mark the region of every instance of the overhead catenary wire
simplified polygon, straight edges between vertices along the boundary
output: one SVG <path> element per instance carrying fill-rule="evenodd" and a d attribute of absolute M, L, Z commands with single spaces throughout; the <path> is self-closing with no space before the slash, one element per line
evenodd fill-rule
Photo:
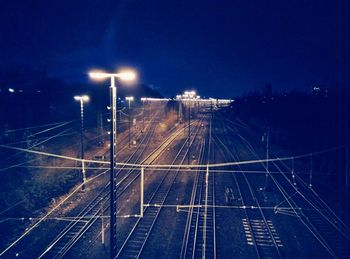
<path fill-rule="evenodd" d="M 314 236 L 327 251 L 333 256 L 335 256 L 333 250 L 332 250 L 324 239 L 315 228 L 309 221 L 309 220 L 301 211 L 301 215 L 299 215 L 295 209 L 293 209 L 294 213 L 304 225 Z M 284 197 L 286 202 L 288 203 L 291 208 L 293 208 L 293 206 L 291 202 L 295 204 L 295 202 L 291 199 L 287 199 L 289 198 L 284 195 L 288 195 L 287 193 L 277 180 L 275 178 L 273 175 L 269 175 L 274 182 L 281 193 Z M 237 132 L 230 128 L 230 130 L 237 133 L 237 134 L 245 144 L 252 154 L 259 159 L 259 156 L 252 146 L 249 141 L 242 136 Z M 281 170 L 274 161 L 275 166 L 281 171 Z M 289 181 L 288 182 L 296 189 L 294 185 Z M 262 163 L 262 166 L 264 167 L 267 165 L 264 163 Z M 300 192 L 298 194 L 302 195 Z M 282 175 L 286 176 L 282 173 Z"/>
<path fill-rule="evenodd" d="M 22 128 L 15 129 L 11 129 L 7 130 L 8 133 L 12 133 L 15 132 L 28 130 L 32 129 L 41 128 L 49 126 L 53 126 L 61 124 L 67 124 L 76 120 L 73 120 L 69 121 L 59 122 L 46 124 L 33 126 Z"/>
<path fill-rule="evenodd" d="M 39 158 L 34 158 L 34 159 L 16 164 L 10 165 L 6 167 L 2 168 L 0 168 L 0 172 L 5 171 L 10 169 L 15 168 L 22 165 L 39 160 Z M 29 148 L 33 148 L 44 143 L 45 142 L 53 138 L 58 136 L 63 133 L 71 129 L 72 128 L 65 130 L 64 131 L 59 133 L 54 136 L 49 137 L 49 138 L 44 140 L 29 147 Z M 15 154 L 11 155 L 14 156 L 18 155 L 18 153 L 17 153 Z M 28 150 L 32 150 L 30 149 L 25 149 Z"/>
<path fill-rule="evenodd" d="M 306 157 L 310 154 L 306 154 L 304 155 L 289 157 L 269 159 L 264 159 L 252 160 L 230 163 L 226 163 L 212 164 L 208 166 L 213 167 L 223 167 L 223 164 L 228 165 L 239 165 L 244 163 L 248 164 L 253 163 L 262 163 L 268 161 L 282 161 L 292 159 Z M 150 166 L 141 164 L 139 164 L 117 163 L 117 165 L 122 165 L 136 167 L 149 167 L 155 170 L 164 170 L 157 167 L 169 167 L 169 165 L 154 165 Z M 227 170 L 211 169 L 210 173 L 211 172 L 248 172 L 250 171 L 239 170 Z M 85 160 L 77 159 L 73 159 L 80 162 L 85 161 L 87 162 L 92 161 L 92 163 L 106 164 L 110 163 L 107 161 Z M 187 164 L 182 170 L 187 171 L 196 171 L 201 169 L 190 168 Z M 323 150 L 323 153 L 333 150 L 342 148 L 344 146 L 340 146 L 327 150 Z M 37 155 L 47 155 L 45 154 L 56 155 L 54 154 L 46 153 L 42 152 L 42 153 Z M 164 205 L 164 207 L 177 206 L 182 206 L 180 205 Z M 61 168 L 65 168 L 63 167 L 51 167 L 55 169 Z M 265 207 L 266 209 L 271 209 L 275 207 Z M 93 169 L 106 169 L 102 167 L 103 168 L 90 168 Z M 201 165 L 196 165 L 195 168 L 201 167 Z M 251 171 L 253 173 L 258 173 L 258 171 Z M 235 207 L 233 206 L 221 206 L 224 207 Z M 45 218 L 50 220 L 50 217 Z M 7 148 L 7 147 L 0 146 L 0 147 Z M 287 174 L 289 172 L 282 172 Z M 285 207 L 278 207 L 283 209 Z M 26 152 L 26 150 L 20 150 Z M 73 168 L 79 168 L 78 166 Z M 281 173 L 281 172 L 274 172 L 276 173 Z M 58 158 L 63 158 L 62 156 Z M 264 173 L 266 171 L 261 171 Z M 263 209 L 264 207 L 259 207 Z M 206 167 L 207 165 L 202 166 Z M 179 167 L 178 165 L 175 167 Z M 31 166 L 26 166 L 29 167 Z"/>
<path fill-rule="evenodd" d="M 42 217 L 35 223 L 30 227 L 19 237 L 15 240 L 2 251 L 0 253 L 0 257 L 2 256 L 10 249 L 26 236 L 33 230 L 42 222 L 47 218 L 55 211 L 65 202 L 77 192 L 81 190 L 81 188 L 84 183 L 82 183 L 77 186 L 76 186 L 74 190 L 50 210 Z M 107 172 L 105 171 L 87 180 L 85 183 L 86 184 L 101 176 Z"/>
<path fill-rule="evenodd" d="M 270 210 L 274 210 L 277 208 L 274 206 L 265 206 L 243 205 L 216 205 L 194 204 L 188 204 L 190 205 L 182 204 L 149 204 L 145 203 L 144 207 L 170 208 L 175 208 L 178 212 L 182 209 L 189 208 L 202 208 L 206 207 L 210 208 L 231 209 L 249 209 L 253 210 L 257 209 Z M 93 216 L 84 216 L 79 218 L 72 216 L 50 217 L 46 217 L 45 220 L 69 221 L 70 222 L 85 222 L 92 219 L 105 218 L 110 218 L 110 215 L 95 215 L 97 216 L 91 215 Z M 0 224 L 9 221 L 30 221 L 39 220 L 42 218 L 40 217 L 21 216 L 23 217 L 4 217 L 0 218 Z M 123 218 L 134 216 L 141 216 L 136 214 L 131 215 L 118 215 L 118 217 Z M 301 209 L 306 210 L 305 208 L 296 207 L 292 209 L 301 210 Z M 291 209 L 290 207 L 279 207 L 279 209 Z"/>
<path fill-rule="evenodd" d="M 331 255 L 335 256 L 334 252 L 333 251 L 323 237 L 309 220 L 307 216 L 306 216 L 301 212 L 302 215 L 299 215 L 294 211 L 295 214 L 305 226 L 314 236 L 326 249 Z M 334 223 L 327 218 L 322 211 L 309 200 L 308 200 L 306 196 L 302 194 L 286 176 L 282 171 L 275 161 L 273 162 L 276 167 L 287 180 L 287 181 L 298 194 L 316 210 L 330 223 L 339 231 L 342 232 L 338 227 L 334 225 Z M 249 150 L 258 158 L 259 158 L 258 154 L 257 153 L 251 145 L 248 140 L 247 140 L 239 134 L 238 134 L 241 139 L 245 142 Z M 283 196 L 288 193 L 286 193 L 286 192 L 277 180 L 276 181 L 272 175 L 271 174 L 271 178 L 275 183 L 281 192 Z M 294 204 L 295 202 L 291 199 L 290 201 L 287 197 L 285 200 L 289 203 L 291 207 L 293 207 L 290 203 L 291 200 Z M 308 157 L 311 153 L 308 154 L 303 157 Z M 284 161 L 279 161 L 283 164 L 284 164 Z M 308 188 L 308 190 L 313 190 L 309 188 Z M 261 165 L 265 166 L 264 164 Z"/>
<path fill-rule="evenodd" d="M 76 170 L 80 170 L 83 168 L 80 166 L 55 166 L 35 165 L 20 165 L 15 167 L 23 168 L 44 169 L 63 169 L 61 170 L 69 169 Z M 213 173 L 236 173 L 259 174 L 265 174 L 266 172 L 267 171 L 259 170 L 248 170 L 226 169 L 228 170 L 222 169 L 211 169 L 210 172 Z M 182 168 L 181 171 L 184 172 L 202 172 L 203 170 L 204 169 L 190 168 Z M 107 167 L 99 167 L 85 166 L 84 168 L 87 170 L 103 170 L 110 169 Z M 116 167 L 116 170 L 128 170 L 135 169 L 135 167 Z M 158 171 L 162 172 L 165 170 L 162 168 L 151 168 L 149 169 L 156 172 Z M 270 171 L 270 174 L 281 174 L 281 171 Z M 298 175 L 307 175 L 310 173 L 308 172 L 299 172 Z M 283 173 L 288 175 L 292 175 L 292 172 L 288 171 L 282 171 Z M 177 169 L 173 168 L 169 168 L 171 169 L 167 169 L 167 171 L 177 171 Z M 317 174 L 320 175 L 321 173 Z"/>
<path fill-rule="evenodd" d="M 121 165 L 137 167 L 152 168 L 166 168 L 171 167 L 190 168 L 188 167 L 195 168 L 193 167 L 205 168 L 208 166 L 209 168 L 218 167 L 223 167 L 237 165 L 257 164 L 258 163 L 270 162 L 283 161 L 308 157 L 310 156 L 310 152 L 306 154 L 298 155 L 297 156 L 281 157 L 266 159 L 248 160 L 236 162 L 219 163 L 211 164 L 205 165 L 207 164 L 199 165 L 175 165 L 157 164 L 159 165 L 151 164 L 143 164 L 123 163 L 117 162 L 116 165 Z M 61 155 L 45 152 L 16 147 L 4 145 L 0 145 L 0 148 L 4 148 L 9 149 L 21 151 L 34 154 L 47 156 L 64 159 L 81 162 L 107 164 L 111 163 L 108 161 L 104 161 L 88 159 L 82 159 Z M 338 146 L 322 150 L 317 152 L 313 152 L 313 155 L 317 155 L 322 154 L 336 150 L 340 149 L 345 148 L 345 144 L 340 146 Z"/>
<path fill-rule="evenodd" d="M 70 127 L 70 128 L 64 130 L 54 135 L 44 139 L 41 141 L 33 144 L 29 147 L 27 148 L 28 150 L 33 149 L 33 148 L 38 146 L 52 139 L 60 136 L 73 128 L 74 127 Z M 22 165 L 39 159 L 34 159 L 34 160 L 23 162 L 16 165 L 10 165 L 6 167 L 0 169 L 0 171 L 4 171 L 18 166 L 18 165 Z M 19 154 L 19 152 L 16 153 L 11 155 L 6 158 L 8 159 L 13 158 Z M 8 144 L 7 144 L 8 146 L 10 145 Z"/>

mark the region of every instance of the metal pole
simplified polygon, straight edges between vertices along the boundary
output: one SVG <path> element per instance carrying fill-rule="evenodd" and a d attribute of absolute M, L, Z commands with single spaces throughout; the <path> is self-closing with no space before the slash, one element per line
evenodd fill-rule
<path fill-rule="evenodd" d="M 349 145 L 347 142 L 346 149 L 346 153 L 345 151 L 346 157 L 346 163 L 345 167 L 346 165 L 345 172 L 345 184 L 346 190 L 348 189 L 349 173 Z"/>
<path fill-rule="evenodd" d="M 208 191 L 209 185 L 208 187 L 209 181 L 209 167 L 208 163 L 206 169 L 205 182 L 206 186 L 205 195 L 205 205 L 204 218 L 203 235 L 202 253 L 202 259 L 205 259 L 206 251 L 206 229 L 207 225 L 208 201 Z"/>
<path fill-rule="evenodd" d="M 83 142 L 84 126 L 84 113 L 83 100 L 84 99 L 80 98 L 80 103 L 81 121 L 81 130 L 80 134 L 81 146 L 81 150 L 82 168 L 82 177 L 83 183 L 82 188 L 83 192 L 85 189 L 86 175 L 84 161 L 84 146 Z"/>
<path fill-rule="evenodd" d="M 128 109 L 129 117 L 128 115 L 129 123 L 128 122 L 129 126 L 128 137 L 129 139 L 129 147 L 130 149 L 131 134 L 130 132 L 131 128 L 131 121 L 130 106 L 130 98 L 128 101 L 129 106 L 128 104 Z"/>
<path fill-rule="evenodd" d="M 189 102 L 188 119 L 188 165 L 190 165 L 190 142 L 191 126 L 190 128 L 191 122 L 191 102 Z"/>
<path fill-rule="evenodd" d="M 266 134 L 266 173 L 265 186 L 265 190 L 267 189 L 268 185 L 268 181 L 269 165 L 269 129 L 268 127 Z"/>
<path fill-rule="evenodd" d="M 214 130 L 213 123 L 214 125 L 213 116 L 213 112 L 212 101 L 210 101 L 210 117 L 211 115 L 210 124 L 210 134 L 212 130 L 213 128 Z M 213 163 L 215 163 L 215 158 L 214 149 L 213 152 Z M 214 148 L 215 144 L 214 146 L 213 144 L 213 150 Z"/>
<path fill-rule="evenodd" d="M 103 204 L 103 200 L 101 197 L 101 209 L 100 207 L 101 213 L 100 212 L 101 216 L 101 242 L 104 246 L 105 241 L 104 230 L 104 217 Z"/>
<path fill-rule="evenodd" d="M 350 124 L 349 117 L 349 113 L 348 115 L 349 107 L 349 101 L 350 95 L 348 90 L 346 97 L 345 113 L 346 119 L 346 130 L 345 134 L 346 142 L 346 148 L 345 153 L 346 157 L 345 172 L 345 187 L 346 191 L 348 191 L 349 177 L 349 168 L 350 164 L 349 163 L 349 139 L 350 141 L 349 134 L 349 122 Z"/>
<path fill-rule="evenodd" d="M 313 155 L 311 152 L 310 157 L 310 167 L 309 182 L 309 188 L 312 188 L 312 184 L 313 172 Z"/>
<path fill-rule="evenodd" d="M 140 193 L 140 217 L 143 218 L 143 214 L 144 200 L 144 167 L 141 167 L 141 176 Z"/>
<path fill-rule="evenodd" d="M 116 106 L 117 90 L 115 84 L 115 78 L 111 77 L 110 95 L 111 117 L 111 123 L 110 146 L 110 211 L 110 243 L 111 241 L 110 250 L 110 258 L 116 258 L 117 252 L 117 195 L 116 190 L 117 182 L 115 173 L 116 157 L 116 133 L 117 135 L 116 128 Z"/>
<path fill-rule="evenodd" d="M 185 119 L 186 113 L 186 107 L 184 104 L 184 110 L 183 123 L 184 127 L 183 125 L 184 131 L 184 137 L 186 133 L 185 121 L 186 117 Z"/>
<path fill-rule="evenodd" d="M 182 119 L 182 103 L 180 99 L 179 102 L 179 116 L 178 120 L 179 118 L 179 123 L 181 123 Z"/>
<path fill-rule="evenodd" d="M 296 186 L 295 173 L 294 166 L 295 168 L 294 159 L 294 155 L 292 158 L 292 173 L 293 185 Z"/>
<path fill-rule="evenodd" d="M 143 118 L 142 129 L 143 127 L 142 131 L 143 133 L 144 128 L 144 124 L 145 112 L 144 101 L 142 101 L 143 111 L 143 113 L 142 118 L 143 116 L 142 120 Z"/>

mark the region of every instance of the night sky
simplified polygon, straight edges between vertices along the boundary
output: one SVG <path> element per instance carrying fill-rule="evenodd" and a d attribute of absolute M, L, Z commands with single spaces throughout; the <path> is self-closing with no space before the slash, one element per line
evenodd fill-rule
<path fill-rule="evenodd" d="M 350 85 L 350 37 L 349 6 L 346 2 L 318 0 L 309 1 L 289 0 L 270 1 L 260 0 L 203 1 L 158 0 L 154 1 L 62 0 L 28 1 L 0 0 L 0 67 L 4 68 L 20 66 L 26 66 L 36 69 L 47 69 L 50 75 L 61 78 L 68 82 L 84 82 L 88 80 L 86 72 L 91 68 L 100 68 L 113 71 L 120 66 L 130 66 L 139 70 L 141 82 L 152 85 L 166 96 L 174 95 L 185 89 L 197 89 L 201 95 L 219 97 L 228 97 L 263 88 L 267 83 L 271 83 L 275 91 L 298 89 L 308 91 L 314 86 L 334 87 Z"/>

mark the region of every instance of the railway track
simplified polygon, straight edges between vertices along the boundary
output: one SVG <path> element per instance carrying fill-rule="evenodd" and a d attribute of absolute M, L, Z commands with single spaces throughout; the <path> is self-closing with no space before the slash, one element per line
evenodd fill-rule
<path fill-rule="evenodd" d="M 240 198 L 237 200 L 242 208 L 244 208 L 244 217 L 242 220 L 243 227 L 245 232 L 246 239 L 249 246 L 253 246 L 256 254 L 257 258 L 281 258 L 282 256 L 281 249 L 283 245 L 275 229 L 272 221 L 261 208 L 261 205 L 259 199 L 255 193 L 254 189 L 246 175 L 243 173 L 231 173 L 233 182 L 236 188 L 232 188 L 233 195 Z M 226 161 L 240 161 L 240 157 L 235 147 L 234 143 L 232 143 L 225 124 L 221 124 L 221 129 L 223 129 L 223 136 L 221 137 L 214 133 L 216 142 L 222 155 Z M 226 145 L 221 139 L 225 139 Z M 256 209 L 249 209 L 253 206 Z M 231 167 L 231 171 L 236 168 Z M 242 168 L 238 168 L 242 171 Z"/>
<path fill-rule="evenodd" d="M 331 256 L 335 258 L 350 258 L 350 232 L 349 227 L 345 225 L 342 221 L 327 204 L 322 201 L 315 191 L 310 188 L 299 176 L 296 176 L 296 184 L 284 174 L 281 168 L 285 164 L 280 162 L 279 164 L 274 162 L 274 165 L 279 169 L 281 173 L 278 180 L 276 180 L 276 176 L 270 178 L 274 181 L 278 181 L 279 188 L 281 188 L 285 193 L 292 194 L 288 201 L 290 205 L 301 208 L 299 211 L 291 211 L 291 213 L 297 217 Z M 277 207 L 276 210 L 277 213 L 285 213 Z"/>
<path fill-rule="evenodd" d="M 287 210 L 280 209 L 277 205 L 274 213 L 284 213 L 290 215 L 295 216 L 314 237 L 316 241 L 320 244 L 331 257 L 336 258 L 350 258 L 350 250 L 349 246 L 350 242 L 350 230 L 333 211 L 301 177 L 295 174 L 290 174 L 296 178 L 287 176 L 283 169 L 287 170 L 290 173 L 292 169 L 283 161 L 274 161 L 270 163 L 270 169 L 280 173 L 277 175 L 270 174 L 269 178 L 273 185 L 282 195 L 285 202 L 283 202 L 291 208 Z M 258 159 L 260 159 L 258 153 L 245 137 L 240 134 L 240 138 L 245 142 L 247 148 Z M 276 158 L 276 156 L 271 155 L 271 158 Z M 231 127 L 230 131 L 235 131 Z M 302 208 L 297 210 L 292 208 Z"/>
<path fill-rule="evenodd" d="M 168 171 L 160 181 L 160 182 L 151 196 L 147 204 L 156 204 L 160 206 L 146 206 L 144 209 L 142 218 L 139 218 L 132 229 L 126 239 L 123 243 L 117 255 L 118 258 L 139 258 L 157 220 L 161 210 L 161 207 L 164 203 L 177 177 L 179 171 L 179 167 L 178 170 L 170 172 L 167 168 L 165 171 Z M 182 165 L 185 160 L 188 150 L 188 140 L 191 147 L 200 129 L 201 121 L 197 125 L 195 133 L 190 139 L 186 139 L 177 153 L 171 165 L 173 165 L 177 162 Z"/>
<path fill-rule="evenodd" d="M 291 209 L 281 209 L 276 205 L 275 213 L 291 215 L 297 218 L 302 224 L 313 236 L 318 243 L 324 248 L 328 255 L 334 258 L 350 258 L 350 230 L 333 211 L 301 177 L 296 174 L 291 174 L 294 178 L 287 175 L 284 171 L 291 172 L 292 169 L 283 161 L 274 161 L 270 163 L 270 169 L 280 173 L 278 174 L 269 174 L 269 180 L 275 189 L 279 191 L 284 201 L 284 206 L 288 205 Z M 258 159 L 260 159 L 258 153 L 246 138 L 240 135 L 240 137 L 245 144 L 247 149 Z M 229 128 L 230 131 L 237 132 L 236 130 Z M 271 155 L 270 158 L 277 158 Z M 266 164 L 262 166 L 266 169 Z M 254 142 L 256 145 L 256 138 Z"/>
<path fill-rule="evenodd" d="M 109 207 L 109 182 L 104 188 L 94 199 L 88 206 L 84 208 L 75 220 L 73 221 L 64 229 L 38 258 L 62 258 L 71 249 L 96 221 L 101 213 L 101 203 L 108 204 L 108 205 L 103 207 L 103 214 L 105 215 Z M 146 134 L 140 144 L 141 149 L 136 149 L 126 162 L 127 163 L 150 163 L 154 160 L 182 133 L 182 129 L 175 130 L 161 145 L 140 162 L 140 160 L 148 146 L 152 138 L 156 125 L 154 124 L 150 130 Z M 140 175 L 138 168 L 137 167 L 124 169 L 125 166 L 123 166 L 117 170 L 117 197 L 120 197 L 127 189 Z M 88 218 L 88 221 L 83 219 Z M 138 173 L 135 173 L 136 169 Z"/>
<path fill-rule="evenodd" d="M 97 219 L 100 212 L 101 202 L 108 202 L 109 198 L 109 182 L 102 190 L 93 200 L 93 201 L 86 206 L 71 223 L 66 226 L 50 244 L 38 258 L 62 258 L 69 250 L 81 237 L 93 224 Z M 140 148 L 135 150 L 129 157 L 126 162 L 137 162 L 142 155 L 145 151 L 148 144 L 154 132 L 154 127 L 149 129 L 145 135 L 139 146 Z M 121 178 L 118 182 L 122 189 L 118 194 L 121 195 L 133 180 L 126 181 L 132 174 L 133 169 L 130 169 L 123 177 L 120 173 L 123 169 L 123 167 L 117 171 L 117 177 Z M 83 220 L 88 216 L 89 220 Z M 145 142 L 145 145 L 141 145 Z"/>
<path fill-rule="evenodd" d="M 215 211 L 215 181 L 214 174 L 209 174 L 209 171 L 204 170 L 196 172 L 196 177 L 193 185 L 190 203 L 190 207 L 188 209 L 186 224 L 181 249 L 180 258 L 216 258 L 216 229 L 215 222 L 216 218 Z M 209 131 L 205 140 L 203 140 L 202 147 L 200 151 L 200 164 L 209 164 L 211 155 L 210 153 L 211 147 L 211 122 L 210 124 Z"/>

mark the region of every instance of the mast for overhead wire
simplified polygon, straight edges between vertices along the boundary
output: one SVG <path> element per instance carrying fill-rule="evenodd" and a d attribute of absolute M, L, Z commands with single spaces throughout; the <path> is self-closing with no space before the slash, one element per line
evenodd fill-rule
<path fill-rule="evenodd" d="M 265 188 L 263 189 L 267 190 L 268 185 L 268 181 L 269 165 L 269 129 L 268 127 L 266 134 L 266 171 L 265 184 Z"/>

